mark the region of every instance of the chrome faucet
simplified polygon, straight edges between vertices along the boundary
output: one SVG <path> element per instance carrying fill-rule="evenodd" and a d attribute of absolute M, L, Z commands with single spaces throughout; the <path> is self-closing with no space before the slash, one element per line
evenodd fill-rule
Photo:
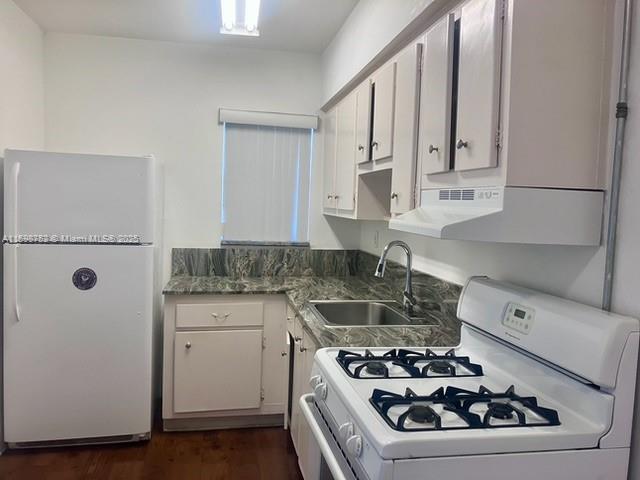
<path fill-rule="evenodd" d="M 412 253 L 408 244 L 399 240 L 393 240 L 386 245 L 383 250 L 381 255 L 374 275 L 379 278 L 383 278 L 385 273 L 387 258 L 389 250 L 395 246 L 401 247 L 405 251 L 407 259 L 405 285 L 403 295 L 403 307 L 406 314 L 411 316 L 413 313 L 413 306 L 415 306 L 417 302 L 412 291 L 412 274 L 411 270 L 412 266 Z"/>

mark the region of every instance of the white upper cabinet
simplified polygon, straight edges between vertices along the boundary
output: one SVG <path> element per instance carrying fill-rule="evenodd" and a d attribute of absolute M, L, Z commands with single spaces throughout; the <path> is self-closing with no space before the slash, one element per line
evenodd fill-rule
<path fill-rule="evenodd" d="M 426 34 L 422 78 L 420 122 L 421 128 L 421 146 L 420 150 L 422 175 L 425 175 L 449 171 L 451 154 L 450 148 L 451 144 L 452 86 L 455 18 L 453 14 L 449 14 L 434 25 Z"/>
<path fill-rule="evenodd" d="M 420 67 L 423 43 L 414 43 L 407 48 L 396 58 L 395 117 L 393 135 L 394 143 L 390 212 L 396 214 L 406 212 L 414 206 L 414 192 L 416 181 L 416 170 L 420 82 Z"/>
<path fill-rule="evenodd" d="M 335 108 L 325 114 L 323 123 L 324 137 L 324 151 L 323 174 L 323 206 L 325 210 L 336 208 L 335 193 L 335 178 L 336 156 L 336 132 L 337 112 Z"/>
<path fill-rule="evenodd" d="M 356 145 L 356 133 L 357 99 L 355 92 L 353 92 L 340 102 L 337 107 L 337 131 L 334 199 L 338 210 L 345 210 L 352 211 L 355 207 L 355 165 L 357 148 Z"/>
<path fill-rule="evenodd" d="M 372 159 L 375 161 L 390 158 L 393 154 L 393 133 L 395 94 L 395 78 L 396 66 L 395 62 L 390 62 L 377 71 L 372 78 L 373 112 L 373 132 L 371 145 L 372 153 Z"/>
<path fill-rule="evenodd" d="M 471 0 L 462 5 L 460 23 L 460 46 L 458 80 L 457 121 L 455 140 L 455 170 L 461 171 L 495 167 L 498 159 L 497 135 L 499 114 L 500 60 L 502 25 L 502 0 Z"/>
<path fill-rule="evenodd" d="M 371 160 L 369 147 L 370 142 L 371 106 L 371 84 L 369 80 L 365 80 L 355 91 L 357 107 L 356 114 L 356 164 L 362 164 Z"/>

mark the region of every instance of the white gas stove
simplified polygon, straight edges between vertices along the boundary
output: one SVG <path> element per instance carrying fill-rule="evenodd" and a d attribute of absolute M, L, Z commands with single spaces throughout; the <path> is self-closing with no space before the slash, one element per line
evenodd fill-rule
<path fill-rule="evenodd" d="M 458 316 L 463 323 L 460 346 L 450 349 L 420 347 L 403 349 L 383 348 L 321 349 L 316 355 L 311 381 L 314 392 L 301 398 L 301 406 L 323 457 L 323 476 L 337 480 L 431 480 L 472 478 L 476 480 L 537 480 L 541 478 L 571 480 L 624 480 L 627 476 L 640 326 L 636 320 L 614 315 L 590 307 L 478 276 L 466 284 L 459 303 Z"/>

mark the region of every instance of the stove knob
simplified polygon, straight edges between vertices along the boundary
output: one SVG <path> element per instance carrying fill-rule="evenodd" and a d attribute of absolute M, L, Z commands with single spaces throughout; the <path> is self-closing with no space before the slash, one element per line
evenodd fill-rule
<path fill-rule="evenodd" d="M 351 422 L 347 422 L 339 426 L 339 434 L 341 438 L 346 439 L 353 436 L 354 434 L 354 426 Z"/>
<path fill-rule="evenodd" d="M 321 400 L 325 400 L 327 396 L 327 385 L 323 382 L 319 383 L 314 387 L 314 391 L 315 397 Z"/>
<path fill-rule="evenodd" d="M 311 377 L 309 381 L 309 384 L 313 390 L 319 383 L 322 383 L 322 379 L 321 375 L 315 375 Z"/>
<path fill-rule="evenodd" d="M 351 435 L 346 441 L 346 448 L 348 452 L 352 455 L 356 457 L 360 456 L 362 452 L 362 437 L 359 435 Z"/>

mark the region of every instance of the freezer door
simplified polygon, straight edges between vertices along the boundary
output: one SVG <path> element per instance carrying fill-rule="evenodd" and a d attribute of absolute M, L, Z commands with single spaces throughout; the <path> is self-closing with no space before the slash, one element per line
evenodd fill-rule
<path fill-rule="evenodd" d="M 6 150 L 4 184 L 5 205 L 4 230 L 6 236 L 29 235 L 67 235 L 71 237 L 98 236 L 138 236 L 141 243 L 154 243 L 154 210 L 158 194 L 157 181 L 158 177 L 156 163 L 153 157 L 127 157 Z"/>
<path fill-rule="evenodd" d="M 151 431 L 153 246 L 38 245 L 10 245 L 4 244 L 4 403 L 5 441 L 10 443 L 76 439 L 138 434 Z"/>

